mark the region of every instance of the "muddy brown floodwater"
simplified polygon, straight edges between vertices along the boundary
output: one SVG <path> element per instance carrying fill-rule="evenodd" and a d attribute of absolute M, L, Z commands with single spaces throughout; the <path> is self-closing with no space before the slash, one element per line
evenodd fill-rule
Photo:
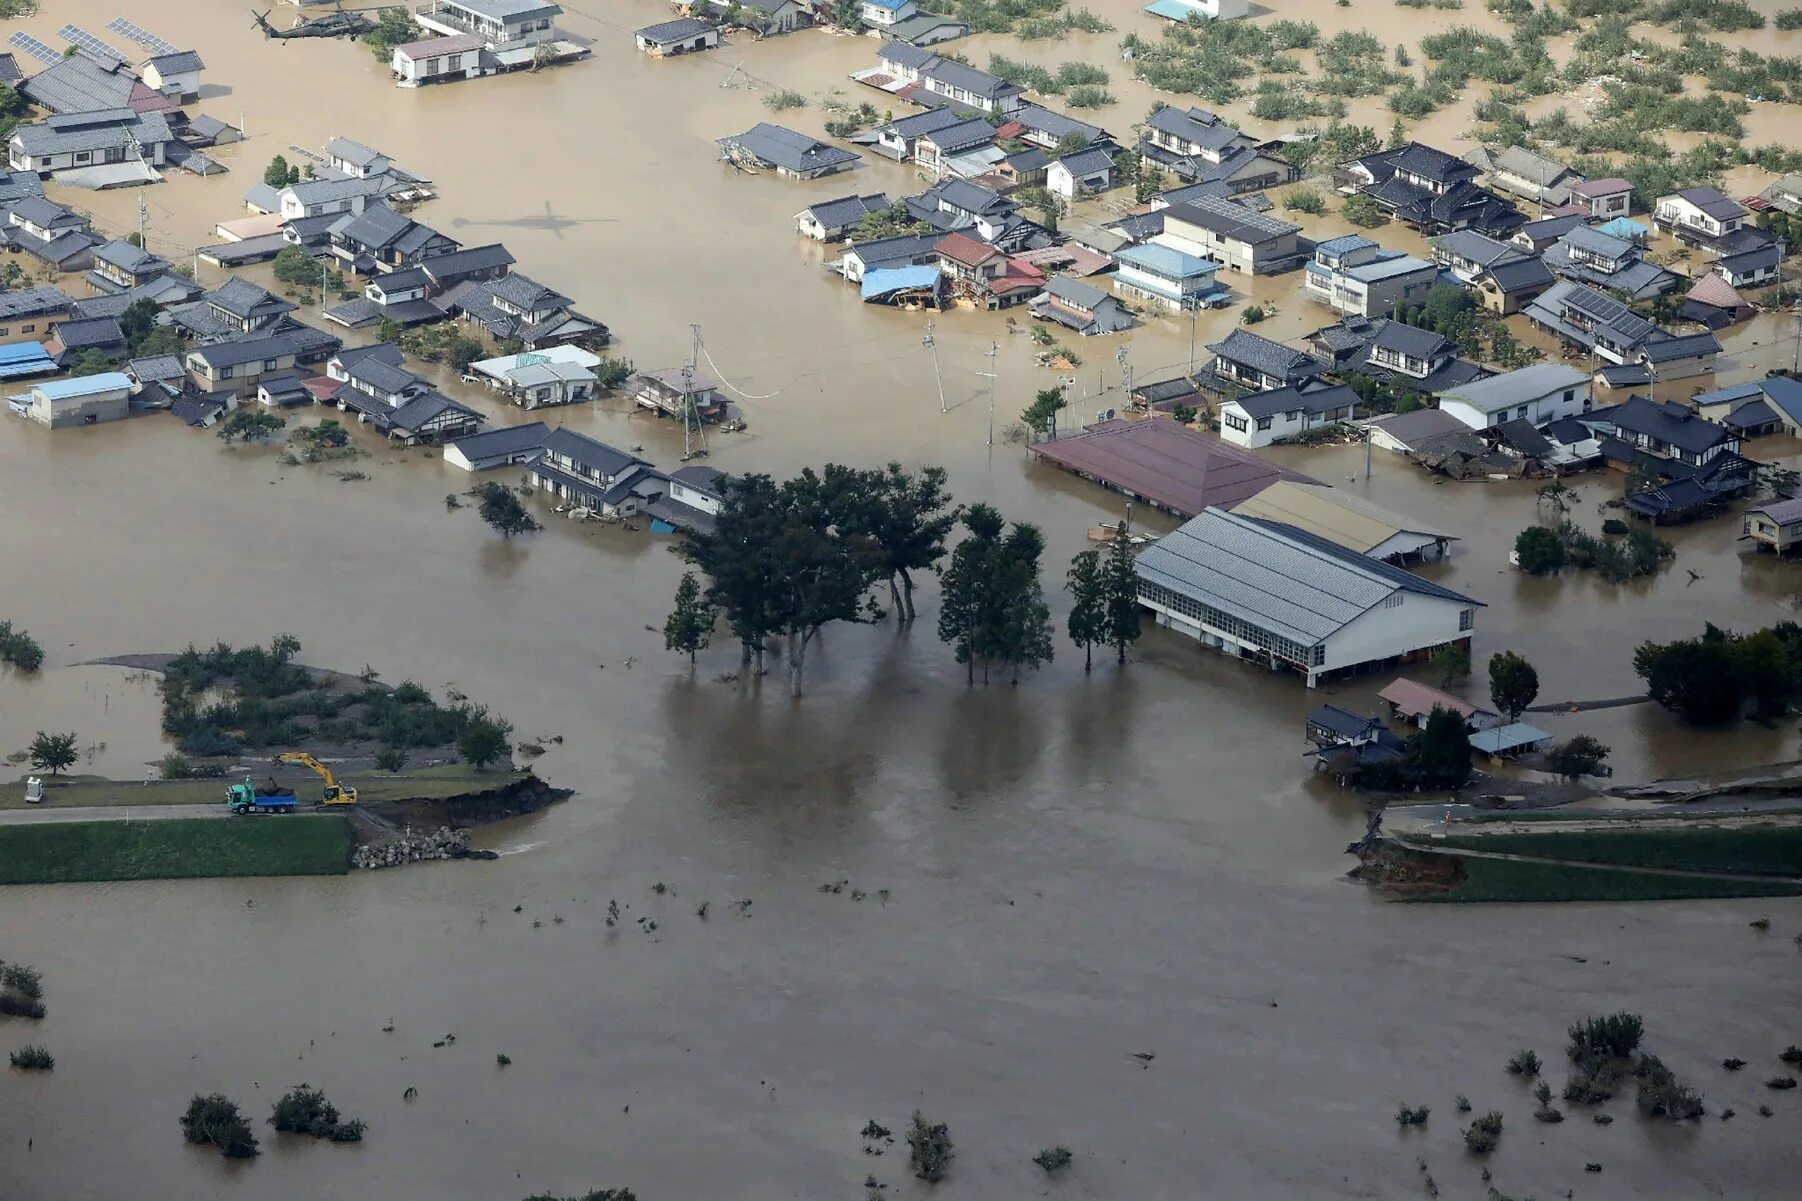
<path fill-rule="evenodd" d="M 809 693 L 716 679 L 737 657 L 717 647 L 692 678 L 655 635 L 680 565 L 651 535 L 565 526 L 509 544 L 439 500 L 470 481 L 429 455 L 374 449 L 367 482 L 343 483 L 154 417 L 79 432 L 0 422 L 0 614 L 37 634 L 50 658 L 41 679 L 0 676 L 0 743 L 17 747 L 37 728 L 77 728 L 100 769 L 128 777 L 160 755 L 151 685 L 112 669 L 71 667 L 95 656 L 295 632 L 310 661 L 464 689 L 552 746 L 539 768 L 576 798 L 480 835 L 503 859 L 328 879 L 177 882 L 9 889 L 0 900 L 0 952 L 44 971 L 51 1016 L 27 1033 L 57 1054 L 53 1075 L 9 1080 L 0 1114 L 0 1199 L 384 1197 L 400 1201 L 492 1201 L 620 1184 L 649 1200 L 853 1197 L 871 1171 L 899 1198 L 923 1196 L 900 1156 L 860 1153 L 865 1118 L 899 1128 L 915 1105 L 950 1124 L 959 1152 L 945 1197 L 1017 1198 L 1045 1187 L 1029 1156 L 1059 1143 L 1078 1154 L 1058 1193 L 1095 1198 L 1332 1198 L 1413 1196 L 1424 1157 L 1447 1197 L 1484 1195 L 1455 1131 L 1454 1093 L 1508 1115 L 1494 1181 L 1508 1193 L 1606 1198 L 1794 1195 L 1797 1107 L 1713 1066 L 1730 1054 L 1762 1064 L 1797 1035 L 1799 901 L 1445 908 L 1386 905 L 1340 880 L 1362 807 L 1308 777 L 1299 720 L 1319 697 L 1153 630 L 1123 671 L 1106 662 L 1085 678 L 1071 653 L 1019 686 L 970 689 L 933 633 L 930 586 L 918 629 L 833 628 L 811 660 Z M 822 250 L 793 237 L 791 213 L 844 190 L 912 190 L 907 170 L 876 162 L 854 179 L 799 185 L 722 169 L 710 140 L 767 116 L 755 91 L 722 86 L 732 65 L 817 95 L 869 60 L 876 43 L 808 33 L 662 64 L 635 55 L 626 32 L 668 12 L 649 0 L 591 1 L 565 25 L 596 43 L 594 62 L 534 75 L 402 93 L 358 46 L 262 42 L 236 0 L 195 0 L 134 17 L 208 61 L 208 112 L 250 123 L 228 177 L 147 188 L 154 250 L 195 246 L 278 151 L 351 134 L 436 180 L 442 196 L 419 214 L 464 240 L 504 238 L 526 271 L 580 298 L 644 368 L 680 362 L 695 321 L 752 425 L 713 443 L 719 468 L 784 472 L 821 461 L 945 463 L 957 494 L 1043 524 L 1052 578 L 1117 499 L 985 441 L 987 343 L 999 341 L 999 425 L 1049 380 L 999 318 L 949 313 L 936 322 L 953 412 L 941 416 L 917 317 L 867 308 L 821 274 Z M 1631 588 L 1509 574 L 1505 547 L 1534 513 L 1531 485 L 1437 484 L 1397 460 L 1345 448 L 1285 453 L 1316 476 L 1447 526 L 1464 539 L 1437 575 L 1484 598 L 1476 654 L 1514 646 L 1540 665 L 1547 699 L 1631 692 L 1631 647 L 1714 620 L 1743 627 L 1790 615 L 1796 569 L 1739 554 L 1728 518 L 1677 532 L 1677 568 Z M 1644 1013 L 1655 1049 L 1741 1119 L 1689 1127 L 1531 1123 L 1528 1093 L 1501 1065 L 1521 1045 L 1556 1063 L 1565 1025 L 1583 1012 L 1626 1006 Z M 372 1129 L 354 1148 L 268 1137 L 260 1160 L 234 1165 L 179 1141 L 175 1118 L 193 1091 L 224 1090 L 259 1119 L 280 1088 L 315 1083 Z M 1796 757 L 1792 729 L 1690 734 L 1647 707 L 1546 720 L 1609 741 L 1625 781 Z M 681 437 L 610 402 L 553 416 L 671 466 Z M 1492 18 L 1360 4 L 1306 11 L 1324 22 L 1417 29 Z M 1142 379 L 1185 361 L 1188 329 L 1163 321 L 1124 340 Z M 73 0 L 26 25 L 45 38 L 65 18 L 98 30 L 120 6 Z M 1282 300 L 1281 337 L 1327 320 L 1292 296 L 1294 276 L 1257 286 Z M 1083 391 L 1118 381 L 1114 341 L 1084 345 Z M 1726 380 L 1755 374 L 1781 331 L 1754 326 Z M 77 198 L 115 228 L 136 222 L 136 194 Z M 1399 1101 L 1432 1106 L 1425 1132 L 1397 1133 Z M 1129 125 L 1150 95 L 1127 83 L 1109 121 Z M 1153 29 L 1133 3 L 1094 3 L 1124 29 Z M 1577 518 L 1593 525 L 1608 481 L 1588 479 Z M 1109 36 L 1072 45 L 1097 61 L 1117 62 Z M 1333 690 L 1365 706 L 1382 679 Z M 1224 334 L 1232 313 L 1203 318 L 1203 343 Z"/>

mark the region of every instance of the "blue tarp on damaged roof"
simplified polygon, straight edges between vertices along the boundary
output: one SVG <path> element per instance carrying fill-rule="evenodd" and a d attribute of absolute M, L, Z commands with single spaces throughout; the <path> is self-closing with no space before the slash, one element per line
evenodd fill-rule
<path fill-rule="evenodd" d="M 935 287 L 942 274 L 936 265 L 918 265 L 912 266 L 867 270 L 861 281 L 861 295 L 864 300 L 876 299 L 900 290 Z"/>
<path fill-rule="evenodd" d="M 0 378 L 12 379 L 58 371 L 54 361 L 41 343 L 33 341 L 0 346 Z"/>

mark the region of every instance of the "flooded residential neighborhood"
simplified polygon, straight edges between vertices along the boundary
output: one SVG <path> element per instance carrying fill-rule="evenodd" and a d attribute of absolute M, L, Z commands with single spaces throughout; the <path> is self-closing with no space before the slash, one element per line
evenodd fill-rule
<path fill-rule="evenodd" d="M 216 171 L 159 166 L 154 184 L 84 187 L 63 168 L 14 163 L 2 305 L 36 287 L 67 294 L 44 331 L 1 331 L 0 482 L 0 621 L 36 640 L 42 666 L 0 665 L 0 752 L 12 752 L 0 832 L 50 829 L 85 788 L 140 828 L 181 782 L 225 830 L 330 821 L 349 781 L 359 841 L 463 825 L 482 860 L 330 874 L 111 870 L 14 876 L 0 894 L 0 960 L 42 973 L 44 1017 L 0 1016 L 7 1049 L 42 1043 L 55 1070 L 12 1070 L 0 1114 L 0 1198 L 556 1198 L 629 1187 L 637 1197 L 1789 1197 L 1797 1174 L 1797 1095 L 1780 1087 L 1802 997 L 1802 875 L 1787 777 L 1801 756 L 1793 672 L 1700 722 L 1634 666 L 1640 647 L 1796 623 L 1802 572 L 1783 544 L 1802 460 L 1796 297 L 1782 185 L 1802 163 L 1737 161 L 1631 201 L 1641 235 L 1608 234 L 1577 183 L 1528 201 L 1497 183 L 1511 142 L 1575 162 L 1548 115 L 1595 121 L 1620 78 L 1563 80 L 1597 22 L 1630 21 L 1638 70 L 1708 41 L 1791 90 L 1743 105 L 1738 135 L 1656 128 L 1675 158 L 1706 139 L 1802 153 L 1802 23 L 1757 0 L 1761 27 L 1710 25 L 1687 5 L 1556 3 L 1523 134 L 1473 111 L 1504 85 L 1481 74 L 1392 137 L 1394 82 L 1312 115 L 1256 116 L 1259 76 L 1317 89 L 1327 39 L 1369 34 L 1382 70 L 1425 76 L 1423 38 L 1463 29 L 1515 45 L 1521 6 L 1269 3 L 1207 29 L 1313 23 L 1288 72 L 1249 67 L 1232 99 L 1151 87 L 1121 46 L 1189 36 L 1137 2 L 1098 0 L 1055 36 L 942 29 L 909 4 L 859 4 L 865 21 L 912 21 L 925 47 L 830 28 L 842 3 L 472 0 L 361 14 L 412 41 L 280 35 L 339 8 L 200 0 L 135 12 L 110 0 L 48 0 L 0 23 L 20 79 L 20 122 L 51 131 L 179 126 Z M 908 624 L 872 574 L 878 614 L 760 640 L 761 676 L 724 615 L 692 665 L 665 640 L 672 597 L 740 503 L 734 477 L 942 466 L 950 499 L 1037 526 L 1051 661 L 961 662 L 945 629 L 958 547 L 912 575 L 920 621 Z M 1486 851 L 1432 855 L 1514 808 L 1508 838 L 1567 817 L 1705 798 L 1770 818 L 1743 860 L 1658 858 L 1481 905 L 1348 879 L 1387 809 L 1401 850 L 1476 884 Z M 188 647 L 258 648 L 285 633 L 343 707 L 297 741 L 187 742 L 211 708 L 254 698 L 243 655 L 195 684 L 186 735 L 171 727 L 169 658 Z M 934 102 L 887 73 L 892 55 L 969 69 L 1100 67 L 1108 104 L 1030 89 L 1040 126 L 999 113 L 968 145 L 884 154 L 883 131 Z M 1572 1023 L 1621 1010 L 1643 1017 L 1646 1047 L 1701 1094 L 1701 1117 L 1642 1112 L 1626 1060 L 1607 1106 L 1540 1100 L 1506 1062 L 1533 1047 L 1559 1090 Z M 515 763 L 569 798 L 476 811 L 496 790 L 461 776 L 416 810 L 372 727 L 409 681 L 432 694 L 407 712 L 460 723 L 406 742 L 406 772 L 489 771 L 458 735 L 504 716 L 494 776 Z M 1128 645 L 1071 645 L 1071 558 L 1114 544 L 1143 534 Z M 1208 174 L 1203 151 L 1140 159 L 1157 103 L 1279 171 L 1269 186 L 1160 197 Z M 1368 313 L 1317 298 L 1313 272 L 1382 283 L 1349 234 L 1415 260 L 1420 290 Z M 1357 773 L 1414 762 L 1442 707 L 1395 705 L 1398 677 L 1458 704 L 1459 781 Z M 305 1082 L 368 1126 L 352 1146 L 275 1132 L 263 1108 Z M 228 1159 L 177 1127 L 188 1099 L 218 1092 L 242 1107 L 262 1154 Z M 956 1155 L 941 1183 L 919 1176 L 905 1136 L 914 1112 L 947 1124 Z M 58 65 L 127 110 L 106 122 L 29 79 Z M 1529 659 L 1538 684 L 1518 711 L 1491 696 L 1491 657 Z M 91 263 L 59 270 L 39 218 L 88 231 Z M 1567 773 L 1543 752 L 1584 735 L 1605 745 L 1606 769 Z M 1276 481 L 1344 512 L 1238 508 Z M 144 331 L 76 304 L 127 295 L 156 301 Z M 315 808 L 305 817 L 227 810 L 227 786 Z M 1297 150 L 1348 124 L 1374 137 L 1342 162 Z M 1612 579 L 1599 551 L 1643 534 L 1664 548 Z M 1605 873 L 1698 885 L 1585 900 Z M 1102 127 L 1108 155 L 1089 161 L 1052 118 Z M 1686 58 L 1682 94 L 1747 96 Z M 1465 1128 L 1489 1110 L 1507 1117 L 1497 1149 L 1472 1151 Z M 1317 738 L 1323 706 L 1383 729 Z M 1545 529 L 1564 567 L 1534 571 L 1528 528 Z M 41 770 L 24 749 L 60 731 L 76 739 Z M 1011 6 L 941 2 L 953 27 Z M 1432 327 L 1433 298 L 1463 304 L 1453 338 Z M 1477 414 L 1416 443 L 1410 418 Z M 1407 386 L 1449 363 L 1472 370 L 1440 391 Z M 543 529 L 490 516 L 491 486 Z M 129 79 L 65 24 L 135 60 Z M 1022 420 L 1051 392 L 1056 436 Z M 1627 171 L 1632 151 L 1597 143 L 1583 152 Z M 149 362 L 174 357 L 160 402 Z M 289 749 L 327 771 L 270 765 Z M 1261 419 L 1311 423 L 1281 441 Z M 1283 238 L 1294 262 L 1253 265 Z"/>

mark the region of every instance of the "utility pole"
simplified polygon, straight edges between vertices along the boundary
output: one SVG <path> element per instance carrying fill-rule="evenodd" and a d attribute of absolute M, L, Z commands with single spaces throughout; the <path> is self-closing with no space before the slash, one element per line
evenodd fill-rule
<path fill-rule="evenodd" d="M 684 431 L 684 463 L 697 455 L 693 444 L 698 440 L 700 444 L 699 455 L 705 456 L 707 452 L 704 430 L 700 425 L 694 401 L 694 380 L 700 355 L 701 339 L 699 323 L 691 323 L 691 352 L 688 360 L 681 369 L 683 384 L 682 402 Z"/>
<path fill-rule="evenodd" d="M 1200 306 L 1198 298 L 1190 297 L 1187 304 L 1189 315 L 1189 338 L 1188 361 L 1186 375 L 1192 377 L 1194 373 L 1194 369 L 1197 315 Z"/>
<path fill-rule="evenodd" d="M 990 383 L 989 392 L 987 445 L 992 447 L 994 439 L 994 425 L 996 393 L 998 342 L 992 340 L 990 349 L 986 354 L 991 363 L 987 375 Z"/>
<path fill-rule="evenodd" d="M 147 206 L 144 197 L 140 194 L 138 198 L 138 242 L 139 248 L 148 251 L 146 236 Z"/>
<path fill-rule="evenodd" d="M 941 414 L 948 412 L 948 406 L 943 386 L 941 369 L 937 354 L 932 322 L 929 318 L 925 323 L 925 329 L 921 344 L 931 353 L 935 376 L 935 381 L 941 403 Z"/>
<path fill-rule="evenodd" d="M 1123 343 L 1116 351 L 1116 361 L 1121 366 L 1123 385 L 1127 405 L 1131 404 L 1132 376 L 1132 368 L 1129 362 L 1129 347 Z"/>

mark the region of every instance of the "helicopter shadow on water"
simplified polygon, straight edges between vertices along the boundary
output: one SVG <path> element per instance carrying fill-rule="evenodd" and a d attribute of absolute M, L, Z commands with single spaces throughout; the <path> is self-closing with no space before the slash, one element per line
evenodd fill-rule
<path fill-rule="evenodd" d="M 616 218 L 577 218 L 558 215 L 547 199 L 542 214 L 512 218 L 478 219 L 456 217 L 450 222 L 451 228 L 482 227 L 495 227 L 550 232 L 561 241 L 564 231 L 588 224 L 607 224 L 618 223 Z"/>

